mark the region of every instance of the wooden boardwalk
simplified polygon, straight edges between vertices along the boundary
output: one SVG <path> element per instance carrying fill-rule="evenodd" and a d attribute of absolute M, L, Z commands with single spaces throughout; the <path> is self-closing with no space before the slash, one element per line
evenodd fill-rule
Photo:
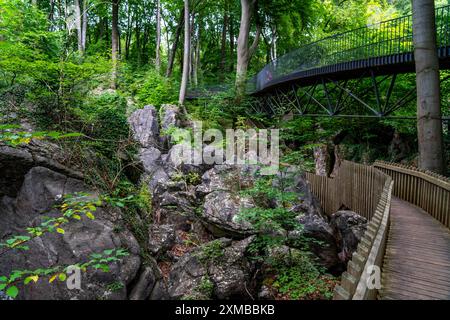
<path fill-rule="evenodd" d="M 450 300 L 450 231 L 423 210 L 405 201 L 392 197 L 391 208 L 391 223 L 382 272 L 382 288 L 379 292 L 379 299 L 414 300 L 430 299 L 435 300 Z"/>

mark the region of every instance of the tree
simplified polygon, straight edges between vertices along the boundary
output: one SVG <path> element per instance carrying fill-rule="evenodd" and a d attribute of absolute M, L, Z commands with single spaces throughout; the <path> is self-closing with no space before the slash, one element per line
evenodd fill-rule
<path fill-rule="evenodd" d="M 184 0 L 184 43 L 183 62 L 183 66 L 182 79 L 180 87 L 179 98 L 179 105 L 184 106 L 187 88 L 188 79 L 189 75 L 190 51 L 190 24 L 189 17 L 190 19 L 189 12 L 189 0 Z"/>
<path fill-rule="evenodd" d="M 82 26 L 81 9 L 82 11 L 80 0 L 75 0 L 75 23 L 77 31 L 77 35 L 78 51 L 81 53 L 83 53 L 83 43 Z"/>
<path fill-rule="evenodd" d="M 242 97 L 245 93 L 247 73 L 249 63 L 250 59 L 257 47 L 259 41 L 261 29 L 259 24 L 256 22 L 256 34 L 252 44 L 249 48 L 249 36 L 252 17 L 256 11 L 256 0 L 241 0 L 241 17 L 239 33 L 237 44 L 237 56 L 236 79 L 235 85 L 236 89 L 236 97 Z"/>
<path fill-rule="evenodd" d="M 83 53 L 86 49 L 87 29 L 88 23 L 87 19 L 88 19 L 87 13 L 88 9 L 88 0 L 83 0 L 83 7 L 81 17 L 82 15 L 82 37 L 81 41 L 82 51 Z"/>
<path fill-rule="evenodd" d="M 440 105 L 440 87 L 439 64 L 436 43 L 435 12 L 434 0 L 413 0 L 413 31 L 414 53 L 416 69 L 417 97 L 417 121 L 419 156 L 419 167 L 439 173 L 444 173 L 444 167 L 441 112 Z"/>
<path fill-rule="evenodd" d="M 170 77 L 172 74 L 173 70 L 173 66 L 176 53 L 182 28 L 184 24 L 184 9 L 182 9 L 180 13 L 179 21 L 177 26 L 176 28 L 175 35 L 171 50 L 170 51 L 168 61 L 168 66 L 166 72 L 166 77 Z"/>
<path fill-rule="evenodd" d="M 118 64 L 119 44 L 120 38 L 119 40 L 118 21 L 118 16 L 119 4 L 120 0 L 112 0 L 112 36 L 111 40 L 112 44 L 112 55 L 111 53 L 112 61 L 112 75 L 111 88 L 116 90 L 117 86 L 117 80 Z"/>
<path fill-rule="evenodd" d="M 157 0 L 157 4 L 156 11 L 157 11 L 156 16 L 156 50 L 155 67 L 158 73 L 160 72 L 161 63 L 160 54 L 161 33 L 161 7 L 160 0 Z"/>

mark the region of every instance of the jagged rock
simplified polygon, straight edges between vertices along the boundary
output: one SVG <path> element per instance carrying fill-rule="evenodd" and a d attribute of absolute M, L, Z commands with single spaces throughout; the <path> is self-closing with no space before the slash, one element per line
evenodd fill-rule
<path fill-rule="evenodd" d="M 147 299 L 150 295 L 153 289 L 156 282 L 156 276 L 153 269 L 150 267 L 146 267 L 140 275 L 138 281 L 134 286 L 129 296 L 129 300 L 143 300 Z"/>
<path fill-rule="evenodd" d="M 133 288 L 130 293 L 129 298 L 131 300 L 142 300 L 151 299 L 155 297 L 163 298 L 164 294 L 161 285 L 164 281 L 160 270 L 155 260 L 151 257 L 147 257 L 145 264 L 148 265 L 144 267 L 139 277 L 133 286 Z"/>
<path fill-rule="evenodd" d="M 150 147 L 154 147 L 158 148 L 161 144 L 160 138 L 160 134 L 157 111 L 155 107 L 151 105 L 146 105 L 143 109 L 139 109 L 135 111 L 129 116 L 128 121 L 133 134 L 135 140 L 140 143 L 141 147 L 146 148 Z"/>
<path fill-rule="evenodd" d="M 298 195 L 296 204 L 290 209 L 294 212 L 298 213 L 296 220 L 301 227 L 288 232 L 289 245 L 295 247 L 299 242 L 303 238 L 310 238 L 309 245 L 312 252 L 318 257 L 321 264 L 327 268 L 332 269 L 337 267 L 341 269 L 341 262 L 337 255 L 338 251 L 334 231 L 329 224 L 328 217 L 324 214 L 319 201 L 312 192 L 308 182 L 305 178 L 304 174 L 298 173 L 294 168 L 278 175 L 278 180 L 275 180 L 274 187 L 285 185 L 284 191 L 288 192 L 292 192 Z"/>
<path fill-rule="evenodd" d="M 27 244 L 30 249 L 26 251 L 13 250 L 4 254 L 0 260 L 0 274 L 6 275 L 15 270 L 31 270 L 59 265 L 68 265 L 88 261 L 92 253 L 101 252 L 106 249 L 112 249 L 122 247 L 126 248 L 130 255 L 121 262 L 112 264 L 110 272 L 106 273 L 99 271 L 82 273 L 81 285 L 82 290 L 68 290 L 65 283 L 60 282 L 51 284 L 46 281 L 42 281 L 25 287 L 20 284 L 20 293 L 17 299 L 125 299 L 127 291 L 140 266 L 139 246 L 133 235 L 125 228 L 120 211 L 111 208 L 101 207 L 95 212 L 96 220 L 83 219 L 79 221 L 72 221 L 64 226 L 65 235 L 50 233 L 34 239 Z M 15 198 L 8 196 L 3 196 L 0 200 L 0 239 L 5 240 L 13 234 L 22 234 L 26 227 L 39 225 L 43 220 L 45 216 L 51 217 L 60 215 L 54 207 L 59 195 L 82 191 L 91 192 L 81 181 L 43 167 L 34 167 L 26 173 L 21 186 Z M 119 289 L 115 290 L 110 289 L 113 284 L 118 284 Z M 5 177 L 1 175 L 0 179 L 5 184 Z"/>
<path fill-rule="evenodd" d="M 180 126 L 180 122 L 178 118 L 179 111 L 179 107 L 175 105 L 166 104 L 162 104 L 164 105 L 161 105 L 161 111 L 162 115 L 161 120 L 161 126 L 162 130 L 166 130 L 172 127 L 178 127 Z"/>
<path fill-rule="evenodd" d="M 254 236 L 242 240 L 234 243 L 231 246 L 224 249 L 224 253 L 219 263 L 212 263 L 209 265 L 208 272 L 214 285 L 214 294 L 218 299 L 237 298 L 250 298 L 249 293 L 248 294 L 250 288 L 247 288 L 247 284 L 250 279 L 251 264 L 245 257 L 246 250 L 253 240 Z"/>
<path fill-rule="evenodd" d="M 175 243 L 176 236 L 175 233 L 175 229 L 174 225 L 166 224 L 152 224 L 150 228 L 149 241 L 149 249 L 155 256 L 171 248 Z"/>
<path fill-rule="evenodd" d="M 348 262 L 351 258 L 353 253 L 357 248 L 359 242 L 363 236 L 367 226 L 367 219 L 363 217 L 352 211 L 344 210 L 336 212 L 332 216 L 330 222 L 331 227 L 334 229 L 338 245 L 340 251 L 338 255 L 340 259 L 344 262 Z"/>
<path fill-rule="evenodd" d="M 149 175 L 153 175 L 156 171 L 160 169 L 162 164 L 161 159 L 161 151 L 158 149 L 153 147 L 149 147 L 147 148 L 141 148 L 138 155 L 140 160 L 141 160 L 145 173 Z"/>
<path fill-rule="evenodd" d="M 83 179 L 83 174 L 75 170 L 68 168 L 57 161 L 63 161 L 62 151 L 57 145 L 50 143 L 45 143 L 34 139 L 30 144 L 16 147 L 15 148 L 0 144 L 0 171 L 2 174 L 0 181 L 0 197 L 6 195 L 14 197 L 20 189 L 25 175 L 32 167 L 41 166 L 63 174 L 67 176 L 79 179 Z"/>
<path fill-rule="evenodd" d="M 263 285 L 260 289 L 258 293 L 258 299 L 263 300 L 272 300 L 275 298 L 271 291 L 269 287 L 265 285 Z"/>
<path fill-rule="evenodd" d="M 161 113 L 161 131 L 165 133 L 173 127 L 178 127 L 180 126 L 180 122 L 178 118 L 179 110 L 179 109 L 176 105 L 164 104 L 163 104 L 160 111 Z M 162 145 L 163 144 L 165 148 L 169 148 L 172 141 L 171 137 L 166 135 L 161 136 L 162 141 Z"/>
<path fill-rule="evenodd" d="M 206 228 L 217 237 L 227 236 L 234 238 L 242 238 L 254 233 L 251 224 L 246 221 L 238 219 L 238 214 L 242 209 L 246 209 L 254 207 L 252 200 L 227 191 L 213 191 L 206 196 L 203 207 L 202 220 L 204 223 Z"/>
<path fill-rule="evenodd" d="M 168 295 L 168 291 L 167 286 L 164 280 L 162 279 L 161 279 L 156 282 L 156 283 L 149 298 L 151 300 L 166 300 L 169 298 Z"/>
<path fill-rule="evenodd" d="M 249 298 L 248 291 L 252 289 L 247 287 L 247 283 L 249 282 L 252 269 L 252 265 L 246 258 L 245 254 L 248 247 L 253 240 L 253 236 L 240 241 L 232 242 L 228 239 L 223 238 L 208 243 L 184 256 L 173 266 L 169 276 L 168 294 L 171 299 L 192 298 L 216 298 L 220 299 L 239 298 L 243 299 Z"/>
<path fill-rule="evenodd" d="M 216 190 L 239 191 L 242 189 L 250 187 L 253 183 L 259 169 L 259 167 L 255 165 L 248 165 L 236 166 L 224 164 L 222 165 L 217 165 L 213 168 L 205 172 L 202 177 L 202 184 L 197 186 L 196 190 L 199 194 L 204 195 Z"/>

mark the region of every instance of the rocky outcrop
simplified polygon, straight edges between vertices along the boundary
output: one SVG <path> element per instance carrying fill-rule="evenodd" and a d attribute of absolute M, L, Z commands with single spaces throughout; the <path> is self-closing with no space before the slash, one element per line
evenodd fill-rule
<path fill-rule="evenodd" d="M 367 228 L 367 219 L 352 211 L 342 210 L 333 214 L 331 218 L 330 224 L 334 231 L 339 251 L 338 257 L 345 263 L 350 260 L 354 251 L 356 251 L 357 247 Z"/>
<path fill-rule="evenodd" d="M 176 237 L 175 230 L 175 226 L 170 224 L 152 224 L 150 228 L 149 237 L 149 243 L 148 245 L 150 252 L 156 256 L 170 249 L 175 243 Z"/>
<path fill-rule="evenodd" d="M 226 238 L 222 238 L 206 244 L 192 252 L 182 257 L 173 267 L 169 277 L 168 292 L 170 299 L 186 299 L 190 298 L 199 299 L 208 299 L 212 298 L 225 299 L 231 298 L 250 299 L 249 292 L 251 289 L 249 285 L 250 277 L 252 270 L 252 265 L 246 257 L 246 250 L 253 240 L 252 236 L 243 240 L 234 242 Z"/>
<path fill-rule="evenodd" d="M 9 146 L 0 143 L 0 171 L 2 176 L 0 179 L 0 197 L 6 195 L 14 197 L 21 188 L 25 175 L 31 168 L 38 166 L 45 167 L 72 178 L 83 179 L 83 174 L 77 171 L 63 165 L 64 157 L 62 150 L 56 145 L 52 143 L 44 142 L 37 140 L 33 140 L 30 144 L 21 146 L 20 148 L 16 148 Z"/>
<path fill-rule="evenodd" d="M 125 248 L 130 253 L 122 262 L 111 265 L 111 271 L 106 273 L 101 271 L 82 273 L 81 290 L 68 290 L 65 283 L 54 283 L 50 284 L 46 281 L 40 281 L 21 290 L 18 299 L 125 299 L 127 295 L 127 290 L 138 272 L 140 264 L 139 245 L 131 233 L 127 230 L 123 224 L 120 211 L 106 207 L 101 207 L 95 212 L 96 220 L 83 219 L 79 221 L 72 221 L 64 226 L 64 235 L 52 233 L 35 238 L 28 243 L 29 250 L 25 251 L 13 250 L 5 253 L 0 260 L 0 274 L 5 275 L 9 274 L 14 270 L 31 270 L 59 265 L 69 265 L 81 262 L 89 261 L 91 254 L 101 252 L 108 249 Z M 15 197 L 4 195 L 0 201 L 0 239 L 6 239 L 13 234 L 22 234 L 25 228 L 38 225 L 44 221 L 45 217 L 53 217 L 61 214 L 53 207 L 57 200 L 63 195 L 82 191 L 92 193 L 82 181 L 69 177 L 45 167 L 33 167 L 25 175 L 21 186 Z"/>
<path fill-rule="evenodd" d="M 131 291 L 129 295 L 129 300 L 145 300 L 150 299 L 159 300 L 167 298 L 167 290 L 163 280 L 161 272 L 158 267 L 156 261 L 152 258 L 147 258 L 146 264 L 143 267 L 140 273 L 139 277 L 137 277 L 134 283 Z"/>
<path fill-rule="evenodd" d="M 155 106 L 150 105 L 146 105 L 143 109 L 139 109 L 132 113 L 128 119 L 133 135 L 135 141 L 139 142 L 142 148 L 157 147 L 161 146 L 158 116 Z"/>
<path fill-rule="evenodd" d="M 206 227 L 214 236 L 219 237 L 229 236 L 235 238 L 242 238 L 256 232 L 252 228 L 251 224 L 243 220 L 239 219 L 238 215 L 241 210 L 248 209 L 254 207 L 252 200 L 226 191 L 213 191 L 206 196 L 203 207 L 202 219 Z"/>

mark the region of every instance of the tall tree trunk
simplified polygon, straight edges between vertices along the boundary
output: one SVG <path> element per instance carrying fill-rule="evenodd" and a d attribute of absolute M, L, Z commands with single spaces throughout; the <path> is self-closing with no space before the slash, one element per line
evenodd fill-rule
<path fill-rule="evenodd" d="M 82 30 L 81 11 L 81 5 L 80 0 L 75 0 L 75 24 L 77 31 L 77 37 L 78 51 L 81 53 L 83 53 L 82 39 Z"/>
<path fill-rule="evenodd" d="M 174 41 L 172 47 L 170 51 L 168 62 L 168 66 L 166 72 L 166 77 L 170 77 L 172 74 L 173 70 L 173 66 L 179 41 L 179 40 L 184 23 L 184 10 L 181 10 L 180 15 L 179 22 L 176 29 Z"/>
<path fill-rule="evenodd" d="M 157 72 L 159 73 L 160 71 L 161 64 L 160 53 L 161 33 L 161 15 L 160 0 L 157 0 L 157 5 L 156 22 L 156 48 L 155 67 Z"/>
<path fill-rule="evenodd" d="M 235 85 L 236 87 L 236 97 L 239 98 L 244 96 L 246 87 L 246 81 L 248 66 L 250 59 L 258 44 L 260 35 L 260 29 L 257 22 L 257 30 L 255 38 L 250 48 L 249 47 L 249 36 L 251 20 L 253 13 L 255 4 L 255 0 L 241 0 L 241 19 L 238 39 L 237 44 L 237 56 L 236 79 Z"/>
<path fill-rule="evenodd" d="M 129 56 L 130 47 L 132 34 L 132 30 L 131 21 L 132 21 L 131 14 L 131 8 L 130 4 L 127 4 L 127 25 L 125 43 L 125 59 L 128 60 Z"/>
<path fill-rule="evenodd" d="M 82 23 L 82 38 L 81 43 L 82 47 L 82 51 L 85 52 L 86 48 L 87 31 L 88 23 L 88 13 L 87 15 L 88 7 L 88 0 L 83 0 Z"/>
<path fill-rule="evenodd" d="M 419 167 L 439 173 L 444 173 L 444 168 L 442 130 L 442 126 L 440 104 L 440 86 L 439 65 L 436 42 L 435 11 L 434 0 L 413 0 L 413 31 L 414 53 L 416 69 L 417 95 L 417 116 L 418 120 L 417 124 L 418 136 L 419 158 Z"/>
<path fill-rule="evenodd" d="M 183 64 L 183 70 L 181 83 L 180 87 L 179 98 L 179 105 L 184 106 L 187 88 L 189 73 L 189 69 L 190 47 L 190 37 L 189 4 L 189 0 L 184 0 L 184 23 L 185 27 L 184 34 L 184 41 Z"/>
<path fill-rule="evenodd" d="M 190 32 L 190 47 L 189 66 L 189 77 L 188 81 L 191 85 L 193 82 L 193 78 L 194 68 L 193 66 L 195 58 L 195 28 L 194 24 L 195 18 L 195 13 L 191 13 Z"/>
<path fill-rule="evenodd" d="M 228 16 L 228 10 L 227 5 L 225 5 L 224 12 L 223 22 L 221 40 L 221 53 L 220 70 L 219 79 L 223 82 L 224 78 L 226 70 L 226 38 L 227 34 Z"/>
<path fill-rule="evenodd" d="M 230 64 L 229 68 L 230 72 L 234 69 L 234 53 L 235 49 L 234 46 L 235 42 L 234 35 L 234 28 L 233 15 L 234 14 L 230 13 L 229 22 L 229 32 L 230 50 L 230 57 L 229 62 L 230 60 Z"/>
<path fill-rule="evenodd" d="M 198 84 L 198 75 L 200 68 L 200 64 L 201 44 L 201 28 L 202 26 L 200 21 L 198 21 L 197 41 L 196 46 L 195 60 L 194 71 L 195 71 L 194 78 L 195 86 L 199 85 Z"/>
<path fill-rule="evenodd" d="M 51 0 L 50 3 L 50 10 L 48 15 L 48 19 L 50 23 L 49 30 L 49 31 L 53 31 L 53 24 L 55 8 L 55 0 Z"/>
<path fill-rule="evenodd" d="M 118 20 L 119 0 L 112 0 L 112 34 L 111 32 L 112 38 L 112 56 L 111 54 L 112 60 L 112 70 L 111 89 L 117 89 L 118 65 L 118 57 L 119 43 Z"/>

